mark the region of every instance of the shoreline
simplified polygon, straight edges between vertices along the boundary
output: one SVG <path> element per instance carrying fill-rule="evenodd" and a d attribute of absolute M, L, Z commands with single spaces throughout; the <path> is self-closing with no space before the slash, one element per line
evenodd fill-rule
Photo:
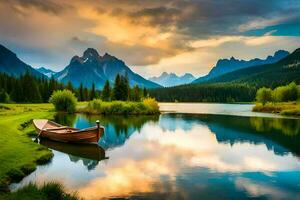
<path fill-rule="evenodd" d="M 1 177 L 0 191 L 7 191 L 9 184 L 16 181 L 17 182 L 28 175 L 35 170 L 37 165 L 48 163 L 52 159 L 53 153 L 47 148 L 43 148 L 39 145 L 35 145 L 33 141 L 30 138 L 30 134 L 32 134 L 34 130 L 29 121 L 34 118 L 38 117 L 43 118 L 52 118 L 54 114 L 52 104 L 0 104 L 1 108 L 0 113 L 0 117 L 5 115 L 5 119 L 0 119 L 0 126 L 3 120 L 9 120 L 5 123 L 9 125 L 10 129 L 13 129 L 12 134 L 19 140 L 25 139 L 33 149 L 35 153 L 42 151 L 49 152 L 39 155 L 37 155 L 35 159 L 28 163 L 26 163 L 17 167 L 14 166 L 12 169 L 16 169 L 16 173 L 10 173 L 9 177 L 9 170 L 7 170 L 5 177 Z M 232 115 L 246 117 L 261 117 L 284 118 L 297 118 L 293 116 L 285 116 L 268 112 L 255 112 L 250 110 L 253 115 L 249 116 L 246 114 L 249 114 L 248 109 L 254 104 L 238 104 L 244 107 L 248 107 L 245 113 L 242 112 L 238 113 L 231 113 L 221 112 L 215 111 L 211 113 L 209 112 L 204 112 L 200 113 L 194 109 L 190 110 L 193 112 L 181 112 L 178 108 L 178 104 L 190 104 L 192 107 L 198 104 L 206 107 L 207 103 L 199 103 L 195 102 L 191 103 L 171 103 L 159 102 L 159 107 L 163 104 L 172 104 L 178 110 L 169 110 L 167 111 L 160 108 L 160 114 L 170 113 L 187 114 L 195 114 L 218 115 Z M 87 113 L 78 112 L 75 114 L 99 115 L 96 113 Z M 240 108 L 236 102 L 235 104 L 225 104 L 227 105 L 236 107 L 238 111 Z M 88 102 L 80 102 L 79 105 L 80 107 Z M 209 103 L 209 105 L 221 104 L 225 103 Z M 266 113 L 271 115 L 261 115 L 261 113 Z M 142 116 L 140 115 L 126 115 L 129 116 Z M 14 117 L 19 120 L 14 120 Z"/>
<path fill-rule="evenodd" d="M 260 103 L 255 105 L 252 110 L 254 112 L 266 113 L 270 113 L 288 117 L 292 117 L 299 118 L 300 116 L 300 104 L 296 102 L 290 102 L 276 103 L 272 103 L 270 102 L 264 105 L 263 105 Z"/>
<path fill-rule="evenodd" d="M 37 165 L 42 165 L 48 163 L 52 160 L 53 154 L 51 150 L 33 142 L 30 136 L 34 130 L 31 124 L 31 120 L 36 117 L 45 118 L 51 118 L 54 114 L 49 111 L 51 107 L 45 104 L 38 105 L 34 104 L 28 104 L 24 105 L 20 104 L 1 104 L 1 107 L 6 107 L 5 110 L 0 110 L 0 118 L 1 132 L 6 134 L 0 134 L 0 140 L 5 142 L 1 147 L 1 158 L 4 162 L 0 169 L 0 192 L 9 192 L 9 185 L 14 182 L 18 182 L 31 173 L 37 168 Z M 17 154 L 16 156 L 15 152 L 22 152 L 22 154 Z"/>

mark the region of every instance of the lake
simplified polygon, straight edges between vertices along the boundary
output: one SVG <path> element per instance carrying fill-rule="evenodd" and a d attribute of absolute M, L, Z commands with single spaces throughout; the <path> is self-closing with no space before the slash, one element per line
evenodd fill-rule
<path fill-rule="evenodd" d="M 217 104 L 160 104 L 162 110 L 167 112 L 157 116 L 132 116 L 128 117 L 112 116 L 59 115 L 54 118 L 56 122 L 80 128 L 94 126 L 97 118 L 105 128 L 105 134 L 97 146 L 93 145 L 85 145 L 81 146 L 47 141 L 41 141 L 41 145 L 47 146 L 53 150 L 54 156 L 50 164 L 38 166 L 37 170 L 25 178 L 19 183 L 12 184 L 10 189 L 14 190 L 31 182 L 42 183 L 53 180 L 62 182 L 68 191 L 77 191 L 79 195 L 87 199 L 185 199 L 295 199 L 300 193 L 300 119 L 285 118 L 275 115 L 251 113 L 251 105 Z"/>

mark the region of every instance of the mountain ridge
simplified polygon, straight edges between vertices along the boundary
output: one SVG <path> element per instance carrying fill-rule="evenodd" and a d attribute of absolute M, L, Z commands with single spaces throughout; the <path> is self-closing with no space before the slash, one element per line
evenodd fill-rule
<path fill-rule="evenodd" d="M 39 72 L 35 69 L 18 58 L 16 54 L 4 46 L 0 44 L 0 73 L 3 73 L 14 76 L 19 76 L 23 75 L 28 72 L 29 73 L 37 77 L 46 77 L 41 73 Z"/>
<path fill-rule="evenodd" d="M 107 53 L 102 56 L 98 53 L 96 49 L 90 48 L 84 51 L 82 56 L 73 56 L 68 65 L 61 71 L 56 73 L 54 76 L 57 80 L 61 82 L 66 83 L 70 81 L 75 87 L 79 87 L 81 83 L 87 87 L 91 87 L 94 82 L 98 89 L 102 89 L 104 85 L 106 80 L 113 83 L 117 74 L 126 75 L 128 76 L 130 86 L 139 85 L 140 87 L 153 88 L 161 87 L 160 85 L 145 79 L 141 76 L 131 70 L 125 63 L 125 62 Z"/>
<path fill-rule="evenodd" d="M 273 87 L 287 84 L 293 81 L 300 84 L 300 47 L 293 52 L 287 56 L 280 60 L 274 63 L 254 66 L 238 70 L 221 75 L 203 83 L 227 83 L 229 82 L 246 83 L 251 85 Z"/>
<path fill-rule="evenodd" d="M 50 69 L 43 67 L 39 67 L 41 68 L 36 68 L 37 71 L 43 74 L 49 78 L 53 76 L 54 75 L 56 74 L 54 73 L 58 73 Z"/>
<path fill-rule="evenodd" d="M 247 60 L 237 59 L 233 57 L 229 59 L 219 59 L 216 64 L 207 75 L 200 77 L 193 81 L 193 83 L 199 83 L 207 81 L 211 79 L 222 75 L 228 73 L 238 70 L 250 67 L 266 64 L 271 64 L 276 62 L 280 60 L 289 55 L 289 52 L 284 50 L 279 50 L 275 52 L 273 56 L 268 56 L 264 59 L 255 58 L 253 59 Z"/>
<path fill-rule="evenodd" d="M 170 87 L 183 84 L 187 84 L 190 83 L 196 79 L 191 73 L 185 73 L 185 74 L 181 76 L 178 76 L 174 73 L 170 73 L 164 72 L 159 76 L 150 77 L 148 80 L 152 81 L 161 85 L 165 87 Z"/>

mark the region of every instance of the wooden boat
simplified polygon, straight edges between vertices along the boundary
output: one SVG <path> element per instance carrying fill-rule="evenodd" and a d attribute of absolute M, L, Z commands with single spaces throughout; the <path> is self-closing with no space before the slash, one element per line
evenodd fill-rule
<path fill-rule="evenodd" d="M 99 139 L 103 136 L 104 132 L 104 127 L 100 126 L 100 124 L 98 120 L 96 121 L 97 125 L 97 126 L 89 128 L 83 129 L 79 129 L 61 125 L 52 121 L 45 119 L 34 119 L 33 123 L 38 133 L 38 137 L 45 138 L 56 141 L 64 142 L 81 143 L 98 143 Z"/>

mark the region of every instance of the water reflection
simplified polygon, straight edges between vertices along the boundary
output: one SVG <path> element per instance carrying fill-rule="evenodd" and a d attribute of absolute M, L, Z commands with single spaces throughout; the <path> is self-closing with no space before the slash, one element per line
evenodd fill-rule
<path fill-rule="evenodd" d="M 100 120 L 101 125 L 105 127 L 105 133 L 102 140 L 98 144 L 105 149 L 115 148 L 115 147 L 123 145 L 128 138 L 135 132 L 140 132 L 142 126 L 146 123 L 154 123 L 159 120 L 159 116 L 155 115 L 155 116 L 109 116 L 85 115 L 70 115 L 63 113 L 61 113 L 55 117 L 56 122 L 66 125 L 73 126 L 80 129 L 88 127 L 94 126 L 96 120 Z"/>
<path fill-rule="evenodd" d="M 56 148 L 55 155 L 51 164 L 45 167 L 40 167 L 34 173 L 27 177 L 19 184 L 12 187 L 19 187 L 31 181 L 43 182 L 47 180 L 62 180 L 69 190 L 77 190 L 80 195 L 88 199 L 113 198 L 150 199 L 248 199 L 252 198 L 265 199 L 292 199 L 300 194 L 300 177 L 299 146 L 300 147 L 299 120 L 272 119 L 211 115 L 164 114 L 157 117 L 113 117 L 77 115 L 70 120 L 76 127 L 83 128 L 93 125 L 97 118 L 106 128 L 105 135 L 99 143 L 105 150 L 105 155 L 110 159 L 102 160 L 95 165 L 85 164 L 92 167 L 82 168 L 76 161 L 78 157 L 88 157 L 76 153 Z M 80 153 L 87 151 L 78 147 Z M 85 162 L 82 158 L 80 162 Z"/>
<path fill-rule="evenodd" d="M 260 144 L 265 144 L 269 150 L 273 150 L 275 153 L 283 155 L 289 152 L 291 152 L 300 156 L 299 142 L 300 138 L 300 119 L 271 118 L 247 117 L 232 116 L 214 115 L 201 115 L 197 117 L 194 115 L 177 115 L 169 114 L 165 121 L 172 121 L 172 119 L 176 120 L 185 131 L 190 130 L 193 125 L 200 124 L 206 125 L 216 137 L 218 142 L 228 143 L 232 145 L 243 142 L 245 143 Z M 174 127 L 170 127 L 169 130 L 174 130 Z M 161 125 L 166 129 L 166 125 Z M 172 123 L 163 123 L 167 125 Z"/>
<path fill-rule="evenodd" d="M 82 161 L 83 165 L 87 167 L 88 170 L 91 170 L 95 168 L 101 160 L 108 159 L 105 154 L 105 150 L 103 148 L 96 144 L 82 144 L 79 146 L 76 144 L 64 143 L 52 141 L 50 140 L 42 139 L 39 143 L 45 146 L 46 146 L 51 149 L 61 152 L 65 153 L 69 156 L 70 160 L 70 161 L 75 162 Z"/>

